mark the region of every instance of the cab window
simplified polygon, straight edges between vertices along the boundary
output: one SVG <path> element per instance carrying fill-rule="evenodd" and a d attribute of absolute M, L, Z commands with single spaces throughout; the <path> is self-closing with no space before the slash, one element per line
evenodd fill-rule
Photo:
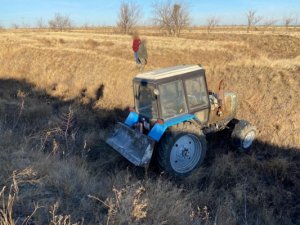
<path fill-rule="evenodd" d="M 157 98 L 154 93 L 154 86 L 150 84 L 144 83 L 135 83 L 134 89 L 135 95 L 135 100 L 137 112 L 142 115 L 150 119 L 154 118 L 158 118 L 157 99 Z"/>
<path fill-rule="evenodd" d="M 205 80 L 203 76 L 198 76 L 196 77 L 190 78 L 185 80 L 186 93 L 187 95 L 189 108 L 191 109 L 200 108 L 204 106 L 208 105 L 208 99 L 206 87 L 205 82 Z"/>
<path fill-rule="evenodd" d="M 176 80 L 178 81 L 168 82 L 170 83 L 161 84 L 159 87 L 160 98 L 162 113 L 162 117 L 165 119 L 171 118 L 181 114 L 187 113 L 187 108 L 184 91 L 182 81 L 180 80 Z"/>

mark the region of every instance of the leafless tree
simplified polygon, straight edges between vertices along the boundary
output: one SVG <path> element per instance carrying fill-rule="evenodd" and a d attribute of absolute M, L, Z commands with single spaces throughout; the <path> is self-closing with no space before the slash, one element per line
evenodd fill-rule
<path fill-rule="evenodd" d="M 51 29 L 61 31 L 70 29 L 72 26 L 72 24 L 70 18 L 68 16 L 64 16 L 58 13 L 57 12 L 54 16 L 54 18 L 48 21 L 49 27 Z"/>
<path fill-rule="evenodd" d="M 165 3 L 159 2 L 161 3 L 156 3 L 153 5 L 154 13 L 154 24 L 158 26 L 161 30 L 166 31 L 168 35 L 171 35 L 172 33 L 172 22 L 171 13 L 172 11 L 171 4 L 170 2 L 166 3 Z"/>
<path fill-rule="evenodd" d="M 264 21 L 263 25 L 265 29 L 265 31 L 269 28 L 273 29 L 272 30 L 273 33 L 275 30 L 275 24 L 276 24 L 278 20 L 274 19 L 268 19 Z"/>
<path fill-rule="evenodd" d="M 121 33 L 127 34 L 136 26 L 141 15 L 141 11 L 139 6 L 136 3 L 132 2 L 123 2 L 120 7 L 119 14 L 119 18 L 117 24 L 117 26 Z"/>
<path fill-rule="evenodd" d="M 92 27 L 89 23 L 85 23 L 82 27 L 83 29 L 87 30 L 91 28 Z"/>
<path fill-rule="evenodd" d="M 263 18 L 264 17 L 258 16 L 256 15 L 256 11 L 250 10 L 246 13 L 247 19 L 247 33 L 249 33 L 249 32 L 251 28 L 251 27 L 255 27 Z"/>
<path fill-rule="evenodd" d="M 210 17 L 208 18 L 207 19 L 207 32 L 210 33 L 212 29 L 218 25 L 220 21 L 220 19 L 216 17 Z"/>
<path fill-rule="evenodd" d="M 26 28 L 24 29 L 29 28 L 30 28 L 30 25 L 24 21 L 22 21 L 21 28 Z"/>
<path fill-rule="evenodd" d="M 20 27 L 18 24 L 14 23 L 10 26 L 14 29 L 19 29 Z"/>
<path fill-rule="evenodd" d="M 296 16 L 289 15 L 291 16 L 284 17 L 283 20 L 284 25 L 286 29 L 287 32 L 289 28 L 289 27 L 293 25 L 294 25 L 296 26 L 298 22 L 298 17 Z"/>
<path fill-rule="evenodd" d="M 46 28 L 46 25 L 44 20 L 42 19 L 44 18 L 39 18 L 37 21 L 37 25 L 36 23 L 37 27 L 37 28 L 42 29 Z"/>
<path fill-rule="evenodd" d="M 182 4 L 174 4 L 173 6 L 172 15 L 173 27 L 173 31 L 174 35 L 179 36 L 182 30 L 183 29 L 189 26 L 190 22 L 190 16 L 186 6 Z"/>
<path fill-rule="evenodd" d="M 295 24 L 295 28 L 300 25 L 299 23 L 299 19 L 298 15 L 295 19 L 294 26 Z"/>
<path fill-rule="evenodd" d="M 154 21 L 155 25 L 159 26 L 161 30 L 162 30 L 166 31 L 168 35 L 170 35 L 179 36 L 182 30 L 188 27 L 189 27 L 190 21 L 190 13 L 189 13 L 187 5 L 186 5 L 182 3 L 174 3 L 170 1 L 167 1 L 163 2 L 157 3 L 153 5 L 154 13 Z"/>

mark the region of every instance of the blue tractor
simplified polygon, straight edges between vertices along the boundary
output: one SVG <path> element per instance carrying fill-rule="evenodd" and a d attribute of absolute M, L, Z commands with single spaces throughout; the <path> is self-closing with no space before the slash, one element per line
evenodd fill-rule
<path fill-rule="evenodd" d="M 235 94 L 230 92 L 224 92 L 223 87 L 223 81 L 220 82 L 219 91 L 215 93 L 208 91 L 205 74 L 205 70 L 200 65 L 182 65 L 148 72 L 137 75 L 133 80 L 133 90 L 135 106 L 126 119 L 124 123 L 119 123 L 115 132 L 106 142 L 114 149 L 136 166 L 140 166 L 147 167 L 152 160 L 157 162 L 160 168 L 171 175 L 181 177 L 188 176 L 191 172 L 202 164 L 207 150 L 206 134 L 212 133 L 225 129 L 231 129 L 231 137 L 233 145 L 241 151 L 249 151 L 255 138 L 257 132 L 255 127 L 251 125 L 247 121 L 235 119 L 237 104 L 237 99 Z"/>

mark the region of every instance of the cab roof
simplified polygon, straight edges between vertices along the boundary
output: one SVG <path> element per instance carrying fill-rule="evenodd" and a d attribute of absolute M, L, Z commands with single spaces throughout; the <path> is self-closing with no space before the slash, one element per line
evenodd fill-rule
<path fill-rule="evenodd" d="M 141 81 L 158 82 L 162 80 L 174 78 L 172 79 L 176 79 L 175 77 L 201 70 L 203 70 L 203 68 L 199 65 L 178 65 L 180 66 L 175 66 L 161 69 L 155 70 L 152 71 L 139 74 L 134 78 L 134 80 Z"/>

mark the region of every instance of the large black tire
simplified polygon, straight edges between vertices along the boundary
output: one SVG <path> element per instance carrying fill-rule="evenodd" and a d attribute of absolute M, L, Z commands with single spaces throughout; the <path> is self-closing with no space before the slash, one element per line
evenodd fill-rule
<path fill-rule="evenodd" d="M 243 120 L 238 121 L 237 119 L 233 127 L 233 130 L 231 136 L 231 142 L 233 146 L 237 149 L 242 152 L 249 153 L 252 147 L 253 142 L 255 138 L 257 131 L 256 127 L 252 125 L 247 121 Z"/>
<path fill-rule="evenodd" d="M 167 173 L 172 176 L 179 177 L 185 177 L 191 174 L 191 172 L 197 168 L 202 164 L 206 154 L 207 146 L 206 138 L 200 129 L 190 122 L 185 122 L 172 127 L 167 130 L 162 138 L 158 144 L 157 160 L 160 168 Z M 184 164 L 188 167 L 184 169 L 179 169 L 176 163 L 178 162 L 178 165 L 182 165 L 182 162 L 186 161 L 190 166 Z M 178 146 L 178 143 L 181 143 L 180 140 L 184 140 L 186 144 Z M 174 160 L 174 157 L 179 157 L 179 161 Z M 176 153 L 181 152 L 180 156 Z M 193 146 L 198 146 L 197 148 L 193 148 Z M 171 157 L 172 148 L 173 148 L 173 152 Z M 191 156 L 190 153 L 194 153 Z M 187 146 L 190 144 L 192 146 Z M 190 148 L 195 149 L 191 150 Z M 190 164 L 187 162 L 190 161 Z"/>

